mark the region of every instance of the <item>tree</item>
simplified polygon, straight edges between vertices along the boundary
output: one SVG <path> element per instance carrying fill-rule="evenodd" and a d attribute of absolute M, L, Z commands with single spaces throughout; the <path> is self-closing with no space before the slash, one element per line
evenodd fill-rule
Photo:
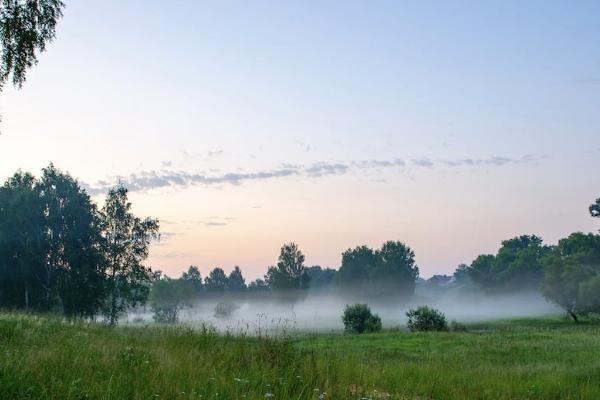
<path fill-rule="evenodd" d="M 544 269 L 545 273 L 543 282 L 542 291 L 546 298 L 563 308 L 572 319 L 577 322 L 579 315 L 595 312 L 600 312 L 600 264 L 600 235 L 577 233 L 573 233 L 567 238 L 560 240 L 558 244 L 544 260 Z"/>
<path fill-rule="evenodd" d="M 218 267 L 213 269 L 205 279 L 204 285 L 207 291 L 215 293 L 224 292 L 228 289 L 228 280 L 226 275 L 223 269 Z"/>
<path fill-rule="evenodd" d="M 389 295 L 399 296 L 407 298 L 414 294 L 415 286 L 415 282 L 419 274 L 419 270 L 414 259 L 415 255 L 411 248 L 399 241 L 389 241 L 384 243 L 381 249 L 376 252 L 376 260 L 375 267 L 370 271 L 369 278 L 372 287 L 378 291 L 387 291 Z"/>
<path fill-rule="evenodd" d="M 248 286 L 248 291 L 253 293 L 256 292 L 266 292 L 270 289 L 269 288 L 268 284 L 262 279 L 259 278 L 251 282 Z"/>
<path fill-rule="evenodd" d="M 190 292 L 193 297 L 199 297 L 202 290 L 202 279 L 201 274 L 197 266 L 191 265 L 186 272 L 183 272 L 181 279 L 189 289 Z"/>
<path fill-rule="evenodd" d="M 310 285 L 311 289 L 322 289 L 330 287 L 333 283 L 336 276 L 337 271 L 333 269 L 329 268 L 324 268 L 324 269 L 319 266 L 313 266 L 306 269 L 310 279 Z"/>
<path fill-rule="evenodd" d="M 305 257 L 294 242 L 282 246 L 279 257 L 278 262 L 276 267 L 272 266 L 268 269 L 265 279 L 270 287 L 274 290 L 281 291 L 303 290 L 309 288 L 310 279 L 304 265 Z"/>
<path fill-rule="evenodd" d="M 60 0 L 0 0 L 0 45 L 2 49 L 2 56 L 0 64 L 0 91 L 11 75 L 13 84 L 20 88 L 25 81 L 26 70 L 37 64 L 37 53 L 45 51 L 47 45 L 55 38 L 57 21 L 61 18 L 64 5 Z"/>
<path fill-rule="evenodd" d="M 414 294 L 415 284 L 419 271 L 414 258 L 414 252 L 404 243 L 397 241 L 388 241 L 382 245 L 381 249 L 374 251 L 366 246 L 361 246 L 348 250 L 342 254 L 342 264 L 336 276 L 336 281 L 339 287 L 355 296 L 357 294 L 368 298 L 379 297 L 397 297 L 408 298 Z"/>
<path fill-rule="evenodd" d="M 150 305 L 154 315 L 153 317 L 156 322 L 163 323 L 173 323 L 177 322 L 179 316 L 179 312 L 188 304 L 189 300 L 192 295 L 190 286 L 182 279 L 173 279 L 165 277 L 153 282 L 150 291 Z"/>
<path fill-rule="evenodd" d="M 235 266 L 231 272 L 228 277 L 228 288 L 230 291 L 239 292 L 246 290 L 246 283 L 239 266 Z"/>
<path fill-rule="evenodd" d="M 541 238 L 535 235 L 522 235 L 502 242 L 501 246 L 496 255 L 480 255 L 472 262 L 469 274 L 473 281 L 481 286 L 483 290 L 492 293 L 505 292 L 519 290 L 539 290 L 543 277 L 543 270 L 542 261 L 552 248 L 544 245 Z"/>
<path fill-rule="evenodd" d="M 341 266 L 336 276 L 336 281 L 339 286 L 343 288 L 348 288 L 354 291 L 368 282 L 369 278 L 370 272 L 375 266 L 377 258 L 374 251 L 370 248 L 366 246 L 359 246 L 353 249 L 349 249 L 342 254 Z"/>
<path fill-rule="evenodd" d="M 118 322 L 118 317 L 129 307 L 133 307 L 144 302 L 148 296 L 151 270 L 142 264 L 148 256 L 149 245 L 152 239 L 159 239 L 159 225 L 158 220 L 150 218 L 140 219 L 133 214 L 127 196 L 127 189 L 122 186 L 118 186 L 109 191 L 101 214 L 103 235 L 106 242 L 105 250 L 107 259 L 107 286 L 108 300 L 105 305 L 104 312 L 105 317 L 112 326 Z"/>
<path fill-rule="evenodd" d="M 56 301 L 66 317 L 84 317 L 93 318 L 101 307 L 104 299 L 104 276 L 105 260 L 103 250 L 103 240 L 100 229 L 100 221 L 97 208 L 89 196 L 69 174 L 62 173 L 51 164 L 44 170 L 38 185 L 38 189 L 44 210 L 47 251 L 44 276 L 42 281 L 44 288 L 44 309 L 49 310 Z"/>
<path fill-rule="evenodd" d="M 44 290 L 43 284 L 45 275 L 47 247 L 44 208 L 39 195 L 39 190 L 34 177 L 30 174 L 19 171 L 6 181 L 0 189 L 0 304 L 5 307 L 40 310 L 43 308 Z"/>

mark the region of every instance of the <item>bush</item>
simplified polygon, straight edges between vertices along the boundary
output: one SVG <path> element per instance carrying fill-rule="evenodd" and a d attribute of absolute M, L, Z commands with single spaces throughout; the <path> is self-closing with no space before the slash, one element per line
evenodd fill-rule
<path fill-rule="evenodd" d="M 357 334 L 375 332 L 381 331 L 382 325 L 380 317 L 376 314 L 373 315 L 368 305 L 364 304 L 356 304 L 351 306 L 347 305 L 343 314 L 342 319 L 345 327 L 345 331 L 349 333 L 359 333 Z"/>
<path fill-rule="evenodd" d="M 421 306 L 416 309 L 411 309 L 405 314 L 408 318 L 407 327 L 412 331 L 447 331 L 448 329 L 446 318 L 443 313 L 436 309 L 431 308 L 427 306 Z"/>
<path fill-rule="evenodd" d="M 230 301 L 222 301 L 224 302 L 220 302 L 215 306 L 214 315 L 217 318 L 227 319 L 231 317 L 233 314 L 239 307 L 238 305 Z"/>
<path fill-rule="evenodd" d="M 449 327 L 451 331 L 456 332 L 466 332 L 467 330 L 467 326 L 461 323 L 454 320 L 453 319 L 450 323 Z"/>

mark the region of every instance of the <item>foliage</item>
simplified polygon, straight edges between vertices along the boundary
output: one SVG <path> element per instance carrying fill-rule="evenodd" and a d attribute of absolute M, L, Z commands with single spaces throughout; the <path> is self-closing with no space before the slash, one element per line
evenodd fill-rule
<path fill-rule="evenodd" d="M 217 303 L 218 304 L 215 306 L 214 315 L 217 318 L 230 318 L 233 314 L 239 307 L 237 304 L 229 300 L 228 300 Z"/>
<path fill-rule="evenodd" d="M 349 249 L 342 254 L 342 264 L 336 278 L 339 287 L 346 289 L 353 293 L 359 292 L 365 294 L 369 297 L 398 297 L 406 299 L 413 295 L 415 288 L 415 284 L 419 271 L 414 258 L 415 254 L 408 246 L 401 242 L 395 241 L 388 241 L 382 245 L 381 249 L 374 251 L 366 246 L 361 246 L 354 249 Z"/>
<path fill-rule="evenodd" d="M 411 309 L 405 314 L 408 318 L 407 325 L 410 331 L 447 331 L 448 329 L 446 318 L 443 313 L 436 309 L 425 306 L 421 306 L 415 309 Z"/>
<path fill-rule="evenodd" d="M 519 290 L 539 290 L 543 277 L 543 271 L 542 260 L 552 249 L 548 246 L 543 245 L 541 237 L 533 235 L 523 235 L 502 242 L 502 246 L 496 255 L 479 255 L 472 263 L 467 273 L 471 279 L 489 293 L 508 292 Z"/>
<path fill-rule="evenodd" d="M 13 83 L 16 87 L 21 87 L 25 80 L 26 71 L 37 63 L 37 53 L 45 51 L 47 44 L 55 38 L 57 21 L 61 18 L 64 5 L 60 0 L 0 0 L 0 44 L 2 55 L 0 66 L 0 91 L 11 75 Z"/>
<path fill-rule="evenodd" d="M 271 289 L 282 291 L 304 290 L 309 288 L 310 278 L 304 265 L 305 257 L 295 243 L 284 244 L 281 249 L 279 259 L 276 267 L 269 267 L 265 279 Z"/>
<path fill-rule="evenodd" d="M 116 324 L 120 315 L 129 307 L 133 307 L 142 303 L 147 299 L 149 291 L 150 275 L 150 269 L 144 266 L 143 262 L 147 258 L 150 241 L 158 237 L 159 224 L 158 220 L 149 218 L 141 219 L 135 216 L 131 210 L 131 204 L 128 200 L 126 188 L 119 186 L 109 191 L 101 213 L 102 223 L 102 230 L 106 243 L 107 268 L 106 272 L 107 298 L 103 312 L 106 320 L 112 325 Z"/>
<path fill-rule="evenodd" d="M 191 265 L 193 266 L 189 266 L 188 270 L 182 273 L 181 279 L 189 292 L 191 297 L 199 298 L 203 288 L 202 279 L 200 271 L 197 266 Z"/>
<path fill-rule="evenodd" d="M 333 284 L 337 271 L 331 268 L 322 268 L 319 266 L 313 266 L 306 269 L 308 275 L 310 279 L 310 285 L 311 289 L 317 289 L 328 288 Z"/>
<path fill-rule="evenodd" d="M 239 266 L 235 266 L 229 275 L 227 279 L 227 287 L 229 291 L 236 292 L 240 292 L 246 290 L 246 284 L 243 275 Z"/>
<path fill-rule="evenodd" d="M 594 203 L 590 205 L 589 210 L 591 216 L 593 217 L 600 218 L 600 198 L 598 198 Z"/>
<path fill-rule="evenodd" d="M 178 319 L 179 313 L 188 303 L 192 295 L 193 288 L 189 285 L 189 282 L 183 279 L 173 279 L 166 277 L 153 282 L 151 287 L 149 300 L 151 308 L 154 314 L 153 317 L 156 322 L 163 323 L 175 323 Z"/>
<path fill-rule="evenodd" d="M 376 314 L 372 313 L 368 305 L 364 304 L 355 304 L 353 305 L 347 305 L 342 316 L 342 320 L 344 324 L 346 332 L 351 333 L 358 333 L 356 334 L 377 332 L 381 331 L 382 325 L 380 317 Z"/>
<path fill-rule="evenodd" d="M 560 240 L 557 246 L 544 261 L 545 269 L 545 274 L 542 291 L 547 298 L 564 309 L 574 320 L 578 320 L 578 315 L 594 312 L 600 312 L 600 255 L 600 235 L 577 233 L 573 233 L 568 238 Z"/>
<path fill-rule="evenodd" d="M 453 332 L 467 332 L 467 327 L 465 324 L 455 321 L 457 320 L 452 320 L 449 325 L 449 330 Z"/>
<path fill-rule="evenodd" d="M 210 292 L 225 292 L 228 287 L 228 281 L 227 276 L 222 268 L 217 267 L 213 269 L 205 279 L 204 285 L 206 290 Z"/>

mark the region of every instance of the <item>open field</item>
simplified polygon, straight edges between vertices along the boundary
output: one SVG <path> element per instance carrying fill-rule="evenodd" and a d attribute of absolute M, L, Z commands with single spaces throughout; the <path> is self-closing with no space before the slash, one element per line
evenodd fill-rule
<path fill-rule="evenodd" d="M 598 399 L 600 393 L 600 324 L 589 322 L 577 325 L 561 319 L 521 319 L 469 325 L 470 331 L 463 333 L 413 333 L 393 331 L 361 336 L 334 334 L 307 335 L 275 339 L 218 335 L 208 329 L 179 327 L 109 327 L 97 324 L 71 323 L 49 318 L 3 314 L 0 318 L 0 386 L 2 399 L 148 399 L 157 398 L 182 399 L 460 399 Z"/>

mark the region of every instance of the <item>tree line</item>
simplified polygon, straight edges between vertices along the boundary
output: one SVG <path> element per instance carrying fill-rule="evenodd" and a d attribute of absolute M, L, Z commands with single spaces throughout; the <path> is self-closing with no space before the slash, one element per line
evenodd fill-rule
<path fill-rule="evenodd" d="M 93 319 L 102 315 L 110 324 L 116 324 L 120 315 L 130 307 L 145 302 L 150 289 L 150 269 L 144 265 L 151 240 L 158 239 L 159 224 L 157 219 L 136 217 L 132 212 L 126 188 L 119 186 L 109 190 L 103 206 L 99 208 L 75 179 L 50 164 L 38 179 L 29 173 L 19 171 L 9 178 L 0 189 L 0 307 L 39 312 L 58 312 L 69 318 L 76 317 Z"/>

